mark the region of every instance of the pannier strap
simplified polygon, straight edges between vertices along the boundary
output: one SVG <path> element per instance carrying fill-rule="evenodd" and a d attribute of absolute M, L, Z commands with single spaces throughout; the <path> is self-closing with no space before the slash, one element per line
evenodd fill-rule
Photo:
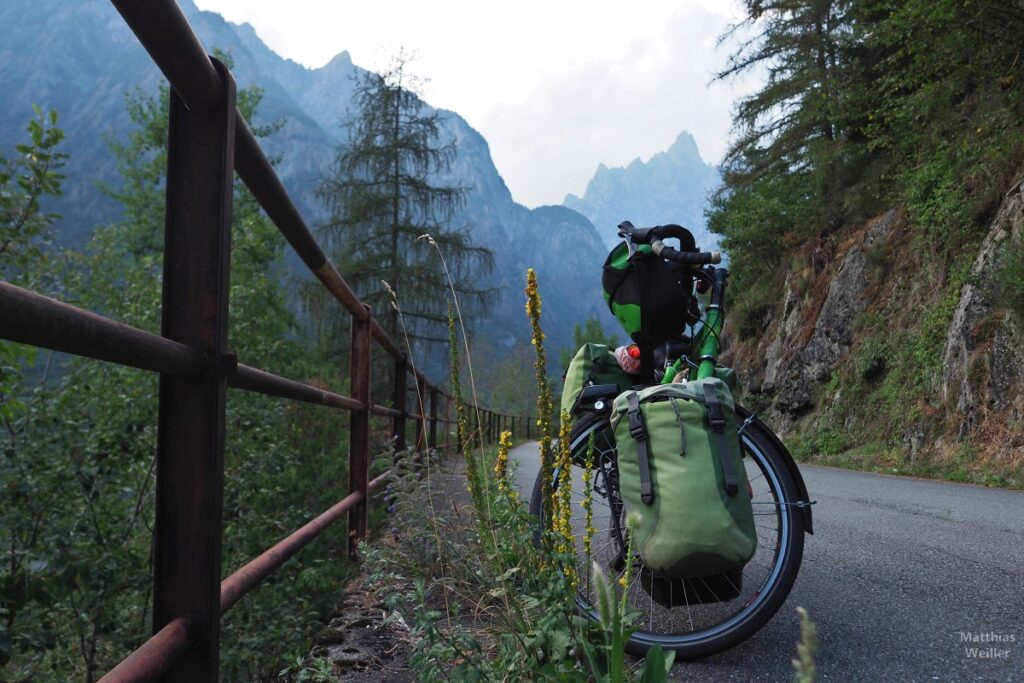
<path fill-rule="evenodd" d="M 708 409 L 709 423 L 713 433 L 722 467 L 725 491 L 730 496 L 734 496 L 738 490 L 738 479 L 732 459 L 725 431 L 726 422 L 718 396 L 714 386 L 710 383 L 704 383 L 703 388 L 705 403 Z"/>
<path fill-rule="evenodd" d="M 627 409 L 630 435 L 636 441 L 637 451 L 637 458 L 639 470 L 641 499 L 645 505 L 650 505 L 653 501 L 653 492 L 650 471 L 647 442 L 647 434 L 636 391 L 632 391 L 627 394 Z"/>

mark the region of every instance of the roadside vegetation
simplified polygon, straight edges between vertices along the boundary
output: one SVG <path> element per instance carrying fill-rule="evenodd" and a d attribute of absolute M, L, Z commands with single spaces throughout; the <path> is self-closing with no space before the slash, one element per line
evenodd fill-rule
<path fill-rule="evenodd" d="M 472 360 L 461 355 L 465 347 L 454 316 L 450 317 L 451 382 L 457 403 L 461 467 L 454 477 L 439 476 L 440 462 L 431 457 L 419 461 L 409 454 L 399 457 L 387 487 L 389 519 L 379 538 L 360 547 L 369 584 L 375 588 L 391 621 L 400 620 L 409 627 L 412 645 L 411 667 L 421 681 L 597 681 L 602 683 L 667 681 L 675 656 L 655 647 L 639 662 L 625 655 L 625 644 L 642 615 L 627 604 L 625 589 L 635 568 L 630 550 L 622 574 L 612 577 L 594 563 L 589 579 L 595 583 L 597 619 L 584 618 L 577 606 L 577 551 L 588 553 L 597 531 L 589 521 L 581 538 L 574 535 L 569 523 L 573 504 L 592 511 L 594 482 L 584 473 L 581 491 L 573 492 L 568 437 L 571 427 L 568 413 L 554 419 L 552 385 L 548 372 L 538 283 L 532 270 L 527 273 L 526 310 L 532 327 L 538 442 L 544 483 L 560 472 L 557 493 L 545 486 L 543 501 L 546 523 L 542 529 L 521 498 L 510 457 L 511 433 L 502 431 L 496 451 L 472 429 L 464 392 L 463 368 L 472 373 Z M 794 664 L 795 680 L 808 683 L 817 679 L 814 659 L 817 643 L 813 625 L 801 609 L 802 629 Z"/>
<path fill-rule="evenodd" d="M 659 650 L 639 665 L 628 667 L 623 648 L 635 615 L 620 596 L 620 585 L 596 567 L 596 579 L 605 589 L 598 623 L 581 617 L 575 608 L 575 541 L 568 527 L 571 486 L 565 481 L 557 496 L 546 491 L 545 505 L 552 523 L 542 531 L 519 495 L 510 463 L 511 433 L 502 431 L 496 454 L 471 430 L 461 368 L 473 369 L 471 359 L 463 359 L 459 350 L 468 348 L 453 315 L 450 319 L 451 384 L 458 406 L 458 433 L 465 481 L 454 485 L 467 491 L 468 505 L 451 506 L 452 483 L 432 477 L 429 464 L 418 466 L 413 458 L 401 459 L 389 485 L 390 537 L 383 543 L 366 544 L 362 551 L 371 578 L 392 614 L 404 614 L 416 641 L 411 663 L 420 680 L 487 681 L 515 680 L 664 681 L 673 658 Z M 555 442 L 552 391 L 540 322 L 541 304 L 535 273 L 528 272 L 526 309 L 532 325 L 532 343 L 535 351 L 536 409 L 542 468 L 550 477 L 557 461 L 568 466 L 568 415 L 561 415 L 562 440 Z M 593 494 L 584 490 L 584 502 Z M 476 391 L 470 378 L 469 391 Z"/>

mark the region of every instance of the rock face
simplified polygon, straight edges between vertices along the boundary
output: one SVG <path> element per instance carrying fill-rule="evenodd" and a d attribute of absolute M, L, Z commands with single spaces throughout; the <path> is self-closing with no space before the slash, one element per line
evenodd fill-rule
<path fill-rule="evenodd" d="M 125 92 L 155 95 L 161 77 L 154 64 L 111 4 L 105 0 L 7 0 L 0 5 L 0 89 L 5 95 L 5 106 L 0 109 L 0 152 L 6 153 L 22 140 L 33 103 L 58 109 L 67 137 L 62 149 L 70 154 L 64 196 L 47 208 L 63 215 L 55 240 L 62 246 L 81 247 L 96 226 L 119 220 L 120 206 L 96 188 L 98 183 L 117 186 L 118 172 L 106 141 L 123 138 L 132 126 L 125 110 Z M 532 210 L 515 203 L 493 163 L 486 140 L 456 113 L 442 111 L 444 137 L 458 140 L 458 156 L 446 180 L 468 189 L 466 204 L 455 222 L 468 227 L 475 242 L 495 250 L 496 271 L 486 284 L 503 289 L 491 315 L 477 326 L 487 337 L 487 330 L 498 330 L 489 340 L 502 344 L 529 343 L 528 328 L 521 309 L 526 266 L 536 267 L 546 304 L 545 324 L 554 347 L 570 344 L 572 325 L 591 316 L 606 316 L 599 285 L 605 250 L 592 225 L 582 216 L 565 208 Z M 191 0 L 178 1 L 206 49 L 226 51 L 234 61 L 233 72 L 240 88 L 258 84 L 265 92 L 254 125 L 283 120 L 283 128 L 261 142 L 269 157 L 281 157 L 276 169 L 307 222 L 313 227 L 323 217 L 314 192 L 344 136 L 343 121 L 351 113 L 354 78 L 363 72 L 344 51 L 320 69 L 310 69 L 280 57 L 263 44 L 250 25 L 231 24 L 215 13 L 200 11 Z M 300 276 L 308 275 L 294 256 L 290 262 Z"/>
<path fill-rule="evenodd" d="M 881 436 L 891 446 L 903 446 L 913 457 L 922 447 L 949 454 L 958 449 L 957 442 L 969 439 L 984 457 L 1008 458 L 1017 464 L 1024 455 L 1024 326 L 996 282 L 1006 254 L 1024 248 L 1024 187 L 1019 183 L 1006 194 L 974 256 L 966 281 L 958 290 L 943 289 L 951 274 L 926 272 L 929 264 L 908 247 L 909 219 L 898 209 L 800 247 L 785 280 L 781 300 L 764 314 L 761 336 L 742 340 L 723 356 L 723 361 L 735 365 L 744 383 L 742 401 L 757 405 L 781 432 L 824 425 L 834 430 L 867 428 L 876 423 L 898 430 Z M 896 405 L 890 402 L 895 394 L 872 394 L 883 389 L 896 361 L 918 365 L 893 376 L 915 382 L 914 394 L 901 394 Z M 871 413 L 883 406 L 903 414 L 903 420 Z M 857 391 L 844 403 L 842 392 Z M 834 378 L 836 391 L 824 391 Z M 935 356 L 941 354 L 941 373 Z M 893 342 L 887 335 L 902 334 Z"/>
<path fill-rule="evenodd" d="M 963 286 L 946 338 L 941 389 L 944 398 L 960 417 L 958 436 L 962 438 L 974 430 L 988 411 L 1008 411 L 1012 419 L 1019 421 L 1024 418 L 1024 331 L 1012 316 L 1000 311 L 999 295 L 992 280 L 993 273 L 1006 249 L 1024 249 L 1024 189 L 1018 183 L 1007 195 L 971 268 L 971 279 Z"/>
<path fill-rule="evenodd" d="M 847 355 L 853 342 L 854 322 L 865 306 L 868 278 L 865 251 L 890 239 L 901 217 L 898 211 L 891 211 L 876 219 L 838 248 L 837 253 L 830 258 L 834 272 L 830 279 L 825 273 L 827 292 L 823 301 L 814 296 L 802 297 L 794 289 L 795 280 L 809 277 L 802 273 L 791 273 L 787 276 L 781 317 L 768 325 L 761 342 L 763 364 L 759 383 L 752 389 L 774 395 L 774 408 L 787 419 L 795 418 L 813 409 L 812 390 L 814 384 L 825 381 Z M 802 341 L 809 329 L 809 339 Z"/>
<path fill-rule="evenodd" d="M 618 242 L 615 227 L 623 220 L 628 219 L 638 226 L 677 223 L 691 229 L 701 249 L 709 250 L 717 246 L 717 238 L 707 232 L 704 214 L 709 194 L 721 183 L 717 169 L 702 160 L 693 136 L 684 130 L 666 151 L 656 154 L 646 163 L 637 158 L 624 168 L 609 168 L 603 164 L 599 165 L 582 198 L 568 194 L 562 204 L 587 216 L 597 228 L 608 249 Z"/>

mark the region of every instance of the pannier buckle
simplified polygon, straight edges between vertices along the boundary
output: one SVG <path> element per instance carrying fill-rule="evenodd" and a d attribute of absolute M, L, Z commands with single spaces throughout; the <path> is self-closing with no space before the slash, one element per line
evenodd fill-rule
<path fill-rule="evenodd" d="M 629 421 L 629 433 L 635 440 L 646 441 L 647 436 L 645 427 L 639 411 L 631 411 L 628 413 Z"/>
<path fill-rule="evenodd" d="M 714 432 L 720 432 L 724 431 L 726 424 L 726 420 L 722 417 L 709 417 L 709 422 L 711 427 Z"/>

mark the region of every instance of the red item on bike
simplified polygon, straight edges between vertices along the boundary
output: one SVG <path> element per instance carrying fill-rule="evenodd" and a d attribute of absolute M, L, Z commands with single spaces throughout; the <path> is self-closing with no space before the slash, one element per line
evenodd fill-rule
<path fill-rule="evenodd" d="M 631 358 L 635 359 L 639 359 L 641 354 L 639 348 L 636 344 L 632 344 L 627 347 L 627 352 Z"/>

